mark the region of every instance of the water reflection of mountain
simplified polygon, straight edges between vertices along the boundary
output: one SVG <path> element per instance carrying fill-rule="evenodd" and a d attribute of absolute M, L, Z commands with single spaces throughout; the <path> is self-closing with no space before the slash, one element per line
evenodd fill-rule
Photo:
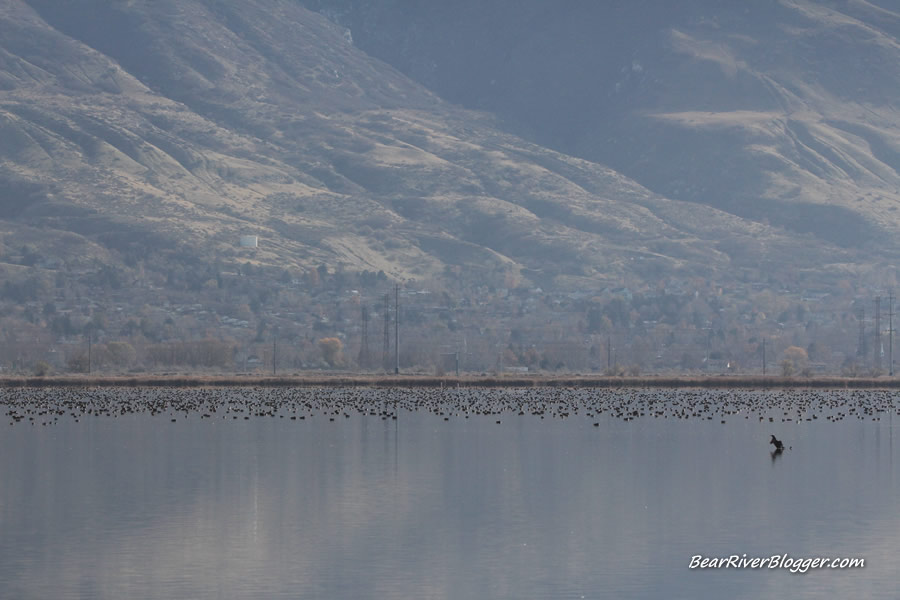
<path fill-rule="evenodd" d="M 212 597 L 445 598 L 597 596 L 654 597 L 675 591 L 694 597 L 713 597 L 744 590 L 745 597 L 784 594 L 802 598 L 824 590 L 894 589 L 896 580 L 883 558 L 897 553 L 897 542 L 883 533 L 896 530 L 892 437 L 888 423 L 851 422 L 799 425 L 778 434 L 795 447 L 773 466 L 767 453 L 768 429 L 745 419 L 722 423 L 640 419 L 631 422 L 545 419 L 529 416 L 450 418 L 402 413 L 398 422 L 356 415 L 331 422 L 321 415 L 302 421 L 273 418 L 238 420 L 135 416 L 64 421 L 50 429 L 18 426 L 0 436 L 0 480 L 5 482 L 0 493 L 0 594 L 4 597 Z M 686 568 L 693 554 L 715 556 L 746 552 L 751 557 L 787 552 L 794 556 L 863 556 L 870 562 L 866 569 L 799 577 L 749 571 L 699 573 Z"/>

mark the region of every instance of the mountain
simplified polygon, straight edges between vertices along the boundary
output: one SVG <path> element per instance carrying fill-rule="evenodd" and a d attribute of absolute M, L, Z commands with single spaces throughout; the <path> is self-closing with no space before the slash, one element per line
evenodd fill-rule
<path fill-rule="evenodd" d="M 594 2 L 578 1 L 555 5 L 537 0 L 463 1 L 440 7 L 400 0 L 304 0 L 306 4 L 351 29 L 356 45 L 388 62 L 452 102 L 494 113 L 508 129 L 561 152 L 610 166 L 660 195 L 715 207 L 741 217 L 815 235 L 819 241 L 895 255 L 900 193 L 900 122 L 895 105 L 900 86 L 900 7 L 890 0 L 769 0 L 751 3 L 732 0 Z"/>
<path fill-rule="evenodd" d="M 400 279 L 439 277 L 455 268 L 490 283 L 511 277 L 566 289 L 593 289 L 630 278 L 651 283 L 670 275 L 701 275 L 712 279 L 757 278 L 784 271 L 816 281 L 833 281 L 872 259 L 862 244 L 823 234 L 812 226 L 802 235 L 779 225 L 779 218 L 710 201 L 716 208 L 652 191 L 679 162 L 704 160 L 714 151 L 728 164 L 746 150 L 721 141 L 758 131 L 757 163 L 787 161 L 785 153 L 765 144 L 781 109 L 698 113 L 686 97 L 668 104 L 666 113 L 638 105 L 612 129 L 633 138 L 632 153 L 652 136 L 658 140 L 630 163 L 623 149 L 622 171 L 554 150 L 506 131 L 504 118 L 450 103 L 355 45 L 357 34 L 290 0 L 69 0 L 0 0 L 0 213 L 4 256 L 21 258 L 24 245 L 37 246 L 45 267 L 55 269 L 110 263 L 125 269 L 166 269 L 173 264 L 254 263 L 304 271 L 320 265 L 357 271 L 369 270 Z M 867 239 L 895 226 L 886 189 L 878 200 L 866 189 L 823 169 L 815 183 L 860 192 L 862 200 L 844 203 L 819 198 L 845 232 L 863 231 Z M 875 178 L 893 178 L 870 150 L 868 163 L 847 149 L 819 150 L 818 161 L 841 154 Z M 784 170 L 781 187 L 797 196 L 784 206 L 813 205 L 809 182 Z M 802 128 L 804 114 L 790 120 L 798 151 L 838 124 Z M 881 157 L 890 153 L 889 134 L 846 118 L 854 140 L 881 140 Z M 665 167 L 655 165 L 684 136 L 719 140 L 698 156 L 700 145 L 669 157 Z M 699 53 L 711 43 L 690 30 L 668 34 L 684 53 Z M 259 235 L 258 249 L 237 246 L 240 234 Z M 723 78 L 743 76 L 697 55 Z M 812 158 L 795 162 L 797 173 L 812 177 Z M 646 187 L 627 175 L 627 169 L 649 181 Z M 699 186 L 700 177 L 686 171 L 689 186 Z M 858 208 L 884 205 L 883 214 Z M 654 165 L 650 175 L 634 165 Z"/>

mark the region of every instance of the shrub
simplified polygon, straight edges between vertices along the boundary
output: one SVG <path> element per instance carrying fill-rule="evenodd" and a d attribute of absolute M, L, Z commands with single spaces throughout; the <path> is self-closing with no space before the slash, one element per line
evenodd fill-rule
<path fill-rule="evenodd" d="M 51 370 L 51 366 L 46 362 L 41 360 L 41 361 L 36 362 L 33 368 L 34 375 L 39 377 L 43 377 L 49 374 Z"/>
<path fill-rule="evenodd" d="M 343 348 L 343 345 L 340 339 L 332 337 L 323 338 L 318 341 L 318 344 L 323 356 L 323 358 L 330 367 L 332 367 L 343 365 L 344 361 L 342 352 Z"/>

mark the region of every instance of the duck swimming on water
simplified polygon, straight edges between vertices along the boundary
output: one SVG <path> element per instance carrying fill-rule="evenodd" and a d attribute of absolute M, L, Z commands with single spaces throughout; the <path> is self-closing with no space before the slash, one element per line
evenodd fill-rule
<path fill-rule="evenodd" d="M 779 452 L 784 451 L 784 444 L 773 435 L 771 435 L 770 445 L 771 444 L 775 445 L 775 450 Z"/>

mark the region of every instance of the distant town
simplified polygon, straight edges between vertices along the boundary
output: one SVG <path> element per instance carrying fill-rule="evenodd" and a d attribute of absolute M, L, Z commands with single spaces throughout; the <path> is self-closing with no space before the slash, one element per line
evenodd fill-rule
<path fill-rule="evenodd" d="M 0 292 L 2 339 L 0 366 L 3 374 L 238 373 L 254 374 L 345 373 L 478 374 L 519 373 L 635 375 L 705 374 L 878 376 L 891 374 L 894 299 L 890 290 L 842 283 L 834 290 L 770 288 L 758 283 L 719 284 L 702 278 L 663 277 L 654 287 L 643 284 L 598 285 L 597 290 L 563 293 L 546 290 L 509 276 L 496 286 L 468 280 L 463 270 L 449 270 L 440 281 L 392 281 L 383 273 L 346 271 L 322 266 L 302 272 L 245 263 L 234 268 L 215 264 L 190 269 L 176 264 L 168 274 L 138 265 L 124 270 L 105 264 L 73 270 L 45 263 L 27 248 L 6 258 L 7 276 Z"/>

